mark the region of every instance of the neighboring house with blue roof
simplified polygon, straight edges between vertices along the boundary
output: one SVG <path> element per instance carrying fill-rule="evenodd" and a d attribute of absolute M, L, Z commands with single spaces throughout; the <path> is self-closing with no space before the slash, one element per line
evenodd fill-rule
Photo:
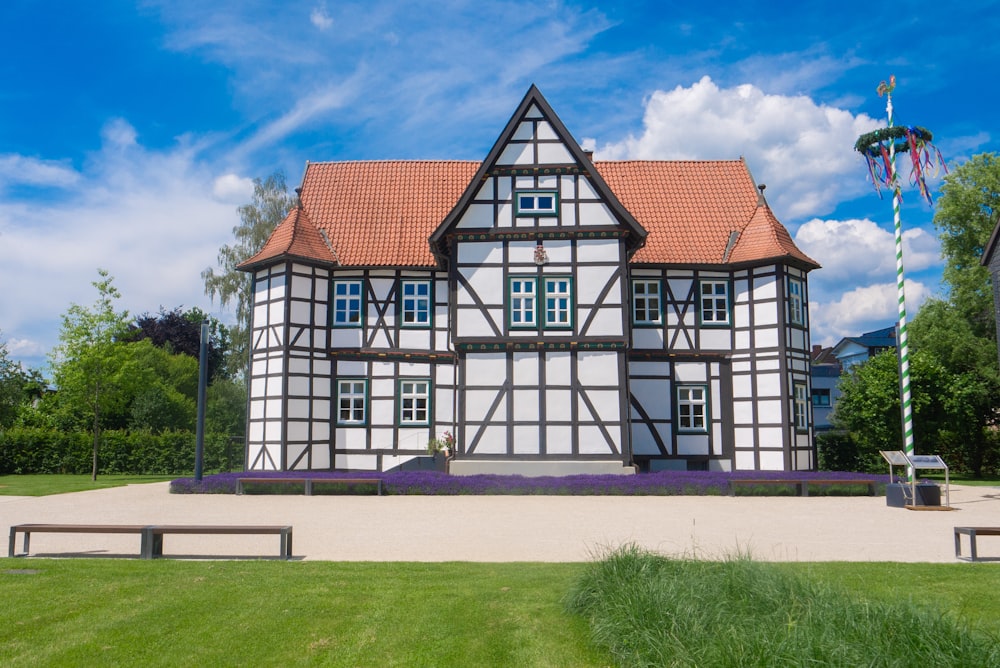
<path fill-rule="evenodd" d="M 839 363 L 842 370 L 847 371 L 852 367 L 862 363 L 882 352 L 896 347 L 896 336 L 895 325 L 886 328 L 865 333 L 858 337 L 849 337 L 843 339 L 833 347 L 832 353 Z"/>
<path fill-rule="evenodd" d="M 814 345 L 811 357 L 811 400 L 813 415 L 814 432 L 818 433 L 832 429 L 830 418 L 833 408 L 840 393 L 838 385 L 842 371 L 840 363 L 833 354 L 833 348 Z"/>

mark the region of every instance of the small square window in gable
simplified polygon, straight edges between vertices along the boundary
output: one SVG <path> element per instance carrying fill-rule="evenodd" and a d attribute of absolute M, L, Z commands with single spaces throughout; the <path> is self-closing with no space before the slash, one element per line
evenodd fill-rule
<path fill-rule="evenodd" d="M 558 199 L 556 191 L 518 191 L 514 195 L 516 216 L 553 216 L 558 215 Z"/>

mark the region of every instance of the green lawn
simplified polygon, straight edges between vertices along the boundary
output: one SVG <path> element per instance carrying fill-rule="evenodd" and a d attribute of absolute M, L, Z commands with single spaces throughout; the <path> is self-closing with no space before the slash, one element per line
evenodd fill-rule
<path fill-rule="evenodd" d="M 252 665 L 395 666 L 611 666 L 612 656 L 592 643 L 586 619 L 566 612 L 565 599 L 587 569 L 588 564 L 368 563 L 253 561 L 150 561 L 107 559 L 0 559 L 0 666 L 248 666 Z M 987 564 L 775 564 L 780 569 L 878 601 L 907 601 L 1000 638 L 1000 566 Z"/>
<path fill-rule="evenodd" d="M 91 480 L 91 475 L 26 474 L 24 475 L 8 475 L 0 476 L 0 496 L 43 496 L 62 493 L 83 491 L 136 484 L 174 480 L 177 475 L 99 475 L 96 481 Z"/>
<path fill-rule="evenodd" d="M 0 559 L 0 666 L 266 666 L 289 665 L 360 666 L 610 666 L 610 656 L 589 644 L 585 622 L 564 612 L 562 597 L 581 570 L 580 564 L 358 563 L 251 561 L 196 562 L 83 559 Z"/>

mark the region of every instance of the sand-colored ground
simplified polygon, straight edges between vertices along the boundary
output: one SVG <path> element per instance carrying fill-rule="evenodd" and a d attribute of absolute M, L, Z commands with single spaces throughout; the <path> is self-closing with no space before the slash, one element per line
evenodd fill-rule
<path fill-rule="evenodd" d="M 288 524 L 294 526 L 294 556 L 308 560 L 463 561 L 497 562 L 524 561 L 568 562 L 588 560 L 606 549 L 630 542 L 665 553 L 711 558 L 741 551 L 769 561 L 856 561 L 955 562 L 953 526 L 1000 526 L 1000 488 L 951 485 L 951 511 L 913 511 L 886 506 L 885 497 L 728 497 L 360 496 L 170 495 L 167 482 L 42 497 L 0 497 L 0 528 L 21 523 L 165 524 Z M 167 536 L 163 547 L 166 556 L 277 556 L 277 536 Z M 129 535 L 36 534 L 31 537 L 31 555 L 139 555 L 139 537 Z M 980 555 L 1000 557 L 1000 538 L 980 538 Z"/>

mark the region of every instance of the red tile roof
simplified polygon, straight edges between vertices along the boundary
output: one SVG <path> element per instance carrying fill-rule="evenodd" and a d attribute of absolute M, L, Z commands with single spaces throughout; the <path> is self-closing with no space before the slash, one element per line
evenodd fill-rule
<path fill-rule="evenodd" d="M 311 236 L 282 228 L 297 228 L 310 221 L 326 233 L 341 266 L 435 266 L 427 240 L 456 204 L 482 163 L 469 161 L 357 161 L 308 164 L 301 188 L 302 215 L 287 217 L 257 256 L 244 264 L 249 265 L 281 254 L 315 253 L 314 259 L 328 261 L 332 255 L 318 233 Z M 627 210 L 648 232 L 646 243 L 631 259 L 634 264 L 722 264 L 732 231 L 741 233 L 728 258 L 730 263 L 788 259 L 814 268 L 820 265 L 798 250 L 785 228 L 777 221 L 766 204 L 759 205 L 757 189 L 742 159 L 731 161 L 645 161 L 595 162 L 597 170 Z"/>
<path fill-rule="evenodd" d="M 275 229 L 259 253 L 239 265 L 239 268 L 250 270 L 279 257 L 297 258 L 309 260 L 321 260 L 327 262 L 334 262 L 335 258 L 316 225 L 312 223 L 308 214 L 301 206 L 292 210 Z"/>

